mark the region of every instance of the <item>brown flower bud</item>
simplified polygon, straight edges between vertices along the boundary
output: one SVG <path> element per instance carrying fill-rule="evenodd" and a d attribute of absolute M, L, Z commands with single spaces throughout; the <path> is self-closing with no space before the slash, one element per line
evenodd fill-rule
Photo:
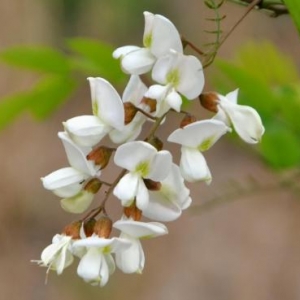
<path fill-rule="evenodd" d="M 127 207 L 124 207 L 123 211 L 124 215 L 128 218 L 132 218 L 133 220 L 138 221 L 141 219 L 142 215 L 142 211 L 136 207 L 135 201 L 131 206 Z"/>
<path fill-rule="evenodd" d="M 160 190 L 161 186 L 161 183 L 156 181 L 154 181 L 150 179 L 143 179 L 144 182 L 146 187 L 147 187 L 148 190 L 152 191 L 156 191 Z"/>
<path fill-rule="evenodd" d="M 82 223 L 82 221 L 77 221 L 65 226 L 62 233 L 68 236 L 71 236 L 73 240 L 74 239 L 80 239 L 80 230 Z"/>
<path fill-rule="evenodd" d="M 149 98 L 145 97 L 144 96 L 141 102 L 142 103 L 146 104 L 150 109 L 150 113 L 154 112 L 156 111 L 156 107 L 157 101 L 154 99 Z"/>
<path fill-rule="evenodd" d="M 83 228 L 86 236 L 89 237 L 94 233 L 94 227 L 96 223 L 96 221 L 93 217 L 93 219 L 89 219 L 88 221 L 84 222 Z"/>
<path fill-rule="evenodd" d="M 94 228 L 94 233 L 100 237 L 103 238 L 109 238 L 110 235 L 112 230 L 112 221 L 109 217 L 105 216 L 103 216 L 98 220 L 96 222 Z"/>
<path fill-rule="evenodd" d="M 93 178 L 89 181 L 88 181 L 84 188 L 84 190 L 93 194 L 96 194 L 99 190 L 101 188 L 102 184 L 100 180 L 96 178 Z"/>
<path fill-rule="evenodd" d="M 153 146 L 158 150 L 156 151 L 159 151 L 163 149 L 163 143 L 160 139 L 155 136 L 151 136 L 153 137 L 149 137 L 151 138 L 149 139 L 144 140 Z"/>
<path fill-rule="evenodd" d="M 206 93 L 202 93 L 199 97 L 200 102 L 203 107 L 208 110 L 212 112 L 216 113 L 218 112 L 218 108 L 217 107 L 219 99 L 218 98 L 217 93 L 213 92 L 208 92 Z"/>
<path fill-rule="evenodd" d="M 180 124 L 180 128 L 182 128 L 188 125 L 197 121 L 197 118 L 195 116 L 188 113 L 186 114 L 185 115 Z"/>
<path fill-rule="evenodd" d="M 125 125 L 126 125 L 132 121 L 136 114 L 138 110 L 137 109 L 131 102 L 127 102 L 123 103 L 125 114 L 125 121 L 124 119 Z"/>
<path fill-rule="evenodd" d="M 104 169 L 107 165 L 114 150 L 115 149 L 103 146 L 101 146 L 92 150 L 87 156 L 87 160 L 93 160 L 95 164 L 101 166 L 101 169 Z"/>

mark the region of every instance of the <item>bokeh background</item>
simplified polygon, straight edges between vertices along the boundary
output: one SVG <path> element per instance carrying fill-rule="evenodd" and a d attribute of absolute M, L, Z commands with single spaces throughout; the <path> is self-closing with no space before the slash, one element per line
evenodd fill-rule
<path fill-rule="evenodd" d="M 1 206 L 0 213 L 0 299 L 17 300 L 61 299 L 65 300 L 94 299 L 153 299 L 254 300 L 300 299 L 300 209 L 299 196 L 287 186 L 280 185 L 281 174 L 266 164 L 254 147 L 226 138 L 217 143 L 205 156 L 213 174 L 213 183 L 208 187 L 203 184 L 191 184 L 193 204 L 180 219 L 168 225 L 169 235 L 161 238 L 145 241 L 146 266 L 143 275 L 125 275 L 118 271 L 113 275 L 105 288 L 93 287 L 83 282 L 76 274 L 76 262 L 60 276 L 51 273 L 45 286 L 45 270 L 30 262 L 31 259 L 39 259 L 41 251 L 50 243 L 52 236 L 76 218 L 61 210 L 58 199 L 49 192 L 43 189 L 39 178 L 67 164 L 64 152 L 56 133 L 62 129 L 61 122 L 76 115 L 88 114 L 91 110 L 88 85 L 82 75 L 82 87 L 48 119 L 38 122 L 25 112 L 0 133 Z M 199 46 L 211 38 L 202 31 L 209 26 L 205 18 L 207 11 L 202 0 L 135 0 L 14 0 L 1 0 L 0 5 L 0 51 L 15 45 L 35 44 L 52 46 L 62 49 L 66 38 L 82 36 L 95 38 L 112 43 L 115 47 L 130 44 L 140 44 L 143 31 L 143 17 L 142 12 L 146 10 L 164 15 L 173 21 L 182 34 Z M 252 11 L 220 49 L 218 58 L 231 59 L 239 47 L 252 40 L 259 43 L 265 40 L 272 41 L 278 49 L 292 58 L 296 68 L 300 68 L 300 44 L 297 32 L 289 16 L 271 18 L 264 12 Z M 1 64 L 0 81 L 0 97 L 28 89 L 37 81 L 37 75 Z M 227 16 L 223 23 L 224 31 L 229 30 L 246 8 L 226 2 L 221 9 Z M 164 139 L 180 121 L 173 115 L 159 134 Z M 213 64 L 207 71 L 206 91 L 214 89 L 213 80 L 216 70 Z M 118 200 L 110 199 L 109 210 L 116 219 L 121 213 Z M 240 190 L 248 186 L 250 176 L 262 185 L 245 193 Z M 197 102 L 193 107 L 198 117 L 203 116 Z M 167 146 L 175 153 L 177 162 L 179 152 L 176 147 Z M 115 169 L 108 176 L 113 178 Z M 223 201 L 215 201 L 223 196 Z"/>

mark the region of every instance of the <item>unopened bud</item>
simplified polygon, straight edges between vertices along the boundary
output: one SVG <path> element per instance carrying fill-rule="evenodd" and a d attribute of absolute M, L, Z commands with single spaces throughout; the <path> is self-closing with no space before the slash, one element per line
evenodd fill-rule
<path fill-rule="evenodd" d="M 161 189 L 161 183 L 156 181 L 154 181 L 150 179 L 143 179 L 144 182 L 146 187 L 147 187 L 148 190 L 153 191 L 157 191 Z"/>
<path fill-rule="evenodd" d="M 203 107 L 208 110 L 217 114 L 218 110 L 217 106 L 219 101 L 217 94 L 218 93 L 212 92 L 208 92 L 206 93 L 202 93 L 199 97 L 200 102 Z"/>
<path fill-rule="evenodd" d="M 163 149 L 163 143 L 160 139 L 155 136 L 154 136 L 150 138 L 145 140 L 145 141 L 153 146 L 158 150 L 156 151 L 159 151 Z"/>
<path fill-rule="evenodd" d="M 86 237 L 91 237 L 94 232 L 94 227 L 96 223 L 96 220 L 93 218 L 94 219 L 90 219 L 84 223 L 83 227 Z"/>
<path fill-rule="evenodd" d="M 137 109 L 131 102 L 127 102 L 123 103 L 125 114 L 125 120 L 124 118 L 125 125 L 126 125 L 132 121 L 136 114 L 138 110 Z"/>
<path fill-rule="evenodd" d="M 146 104 L 150 109 L 149 113 L 150 112 L 151 113 L 156 111 L 156 107 L 157 101 L 154 99 L 149 98 L 145 97 L 144 96 L 141 102 L 142 103 Z"/>
<path fill-rule="evenodd" d="M 112 221 L 109 217 L 105 216 L 103 216 L 98 220 L 96 222 L 94 228 L 94 233 L 100 237 L 103 238 L 109 238 L 110 235 L 112 230 Z"/>
<path fill-rule="evenodd" d="M 98 192 L 102 185 L 102 184 L 100 180 L 96 178 L 93 178 L 89 181 L 88 181 L 84 188 L 84 190 L 90 193 L 95 194 Z"/>
<path fill-rule="evenodd" d="M 68 236 L 71 236 L 73 240 L 74 239 L 80 239 L 80 231 L 82 223 L 82 221 L 77 221 L 65 226 L 62 233 Z"/>
<path fill-rule="evenodd" d="M 197 121 L 197 118 L 195 116 L 188 113 L 186 113 L 180 124 L 180 128 L 184 128 L 186 126 Z"/>
<path fill-rule="evenodd" d="M 115 149 L 103 146 L 101 146 L 92 150 L 87 156 L 87 160 L 91 160 L 94 161 L 95 165 L 97 165 L 101 166 L 101 169 L 104 169 L 107 165 L 114 150 Z"/>
<path fill-rule="evenodd" d="M 128 218 L 132 218 L 135 221 L 139 221 L 141 219 L 142 215 L 142 211 L 136 207 L 135 201 L 131 206 L 127 207 L 124 207 L 123 211 L 124 215 Z"/>

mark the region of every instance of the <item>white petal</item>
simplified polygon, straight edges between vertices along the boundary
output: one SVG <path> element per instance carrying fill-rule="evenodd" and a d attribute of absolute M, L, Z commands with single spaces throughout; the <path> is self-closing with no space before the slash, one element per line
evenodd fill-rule
<path fill-rule="evenodd" d="M 135 50 L 137 50 L 141 48 L 137 46 L 133 46 L 129 45 L 131 46 L 125 46 L 117 48 L 113 53 L 113 57 L 116 59 L 117 59 L 121 58 L 122 60 L 122 57 L 131 52 Z"/>
<path fill-rule="evenodd" d="M 231 126 L 231 122 L 228 116 L 225 112 L 220 106 L 219 104 L 218 106 L 218 112 L 214 115 L 212 119 L 217 120 L 218 120 L 224 123 L 228 126 Z"/>
<path fill-rule="evenodd" d="M 143 97 L 147 90 L 147 88 L 145 84 L 141 81 L 140 77 L 136 75 L 132 75 L 123 93 L 123 94 L 122 98 L 123 102 L 129 102 L 137 106 L 139 105 Z"/>
<path fill-rule="evenodd" d="M 152 53 L 157 57 L 160 57 L 168 53 L 169 49 L 174 49 L 174 50 L 182 53 L 183 49 L 181 39 L 179 34 L 176 28 L 172 22 L 163 16 L 159 15 L 155 15 L 153 20 L 152 27 L 152 40 L 150 48 Z"/>
<path fill-rule="evenodd" d="M 137 193 L 139 178 L 139 176 L 135 174 L 129 173 L 122 177 L 122 178 L 114 189 L 113 193 L 117 198 L 121 200 L 123 206 L 128 206 L 133 202 L 135 197 Z"/>
<path fill-rule="evenodd" d="M 149 194 L 149 203 L 147 207 L 143 211 L 143 216 L 153 220 L 165 222 L 172 221 L 178 218 L 181 214 L 181 208 L 176 203 L 172 201 L 162 193 L 159 191 L 150 191 Z"/>
<path fill-rule="evenodd" d="M 205 159 L 201 152 L 195 149 L 184 147 L 182 147 L 181 152 L 182 152 L 180 164 L 180 168 L 182 175 L 184 179 L 190 182 L 194 182 L 202 180 L 208 182 L 206 183 L 210 183 L 211 179 L 211 175 Z"/>
<path fill-rule="evenodd" d="M 180 112 L 181 107 L 182 103 L 182 99 L 180 95 L 174 90 L 167 95 L 166 99 L 165 99 L 167 103 L 168 103 L 170 107 L 174 109 L 175 111 Z"/>
<path fill-rule="evenodd" d="M 142 128 L 142 126 L 145 122 L 146 121 L 146 117 L 139 112 L 138 112 L 132 121 L 124 127 L 122 131 L 114 130 L 112 130 L 109 134 L 110 139 L 114 142 L 114 143 L 119 144 L 134 140 L 138 137 L 141 132 Z"/>
<path fill-rule="evenodd" d="M 228 100 L 227 102 L 220 102 L 220 106 L 226 113 L 230 119 L 234 128 L 237 133 L 245 142 L 253 144 L 259 142 L 265 130 L 260 117 L 256 110 L 251 107 L 247 106 L 231 104 Z"/>
<path fill-rule="evenodd" d="M 77 248 L 83 247 L 90 248 L 106 248 L 113 244 L 113 239 L 109 239 L 101 238 L 96 235 L 93 235 L 90 237 L 78 240 L 74 242 L 72 248 L 76 249 Z"/>
<path fill-rule="evenodd" d="M 115 269 L 115 262 L 111 254 L 109 253 L 110 254 L 105 254 L 105 259 L 108 267 L 108 271 L 110 275 L 114 273 Z"/>
<path fill-rule="evenodd" d="M 151 53 L 149 49 L 144 48 L 140 48 L 140 49 L 130 52 L 126 55 L 123 58 L 121 62 L 122 69 L 127 73 L 131 74 L 138 75 L 144 74 L 151 70 L 151 69 L 155 62 L 155 56 Z"/>
<path fill-rule="evenodd" d="M 91 247 L 93 248 L 89 248 L 85 255 L 81 258 L 80 262 L 77 269 L 77 274 L 87 282 L 96 283 L 100 283 L 101 279 L 99 275 L 101 266 L 103 264 L 104 256 L 101 252 L 100 250 L 95 247 Z"/>
<path fill-rule="evenodd" d="M 61 207 L 66 211 L 72 213 L 76 213 L 76 214 L 84 212 L 91 204 L 94 198 L 94 194 L 86 191 L 81 191 L 76 195 L 72 197 L 62 199 L 61 202 Z"/>
<path fill-rule="evenodd" d="M 91 147 L 95 145 L 100 142 L 103 137 L 109 132 L 110 128 L 107 124 L 105 124 L 96 116 L 79 116 L 70 119 L 63 123 L 64 127 L 66 131 L 74 142 L 80 146 L 87 147 Z"/>
<path fill-rule="evenodd" d="M 52 191 L 56 195 L 60 197 L 71 197 L 77 194 L 82 188 L 81 182 L 85 181 L 89 176 L 71 167 L 66 167 L 68 168 L 63 168 L 53 172 L 43 178 L 41 178 L 44 188 Z"/>
<path fill-rule="evenodd" d="M 157 151 L 153 146 L 148 143 L 140 141 L 132 141 L 134 142 L 129 142 L 118 147 L 115 154 L 114 159 L 115 164 L 126 169 L 130 171 L 134 171 L 138 165 L 151 161 L 154 156 L 157 152 Z"/>
<path fill-rule="evenodd" d="M 131 242 L 131 247 L 123 251 L 116 253 L 116 263 L 119 269 L 123 271 L 125 273 L 141 273 L 144 267 L 145 259 L 144 253 L 141 245 L 140 241 L 124 234 L 121 234 L 120 237 L 125 239 Z"/>
<path fill-rule="evenodd" d="M 204 85 L 204 77 L 203 68 L 200 62 L 196 57 L 192 56 L 186 56 L 180 55 L 181 59 L 178 66 L 180 74 L 180 78 L 179 85 L 175 88 L 188 99 L 193 99 L 199 96 L 203 89 Z"/>
<path fill-rule="evenodd" d="M 66 132 L 59 132 L 58 135 L 61 140 L 62 140 L 67 156 L 70 165 L 74 168 L 82 172 L 91 176 L 100 175 L 99 167 L 96 167 L 94 163 L 92 161 L 88 161 L 86 158 L 87 154 L 93 149 L 90 147 L 80 147 L 75 144 L 70 138 Z"/>
<path fill-rule="evenodd" d="M 100 269 L 99 275 L 101 279 L 100 282 L 100 286 L 102 287 L 106 285 L 109 279 L 110 271 L 107 262 L 106 258 L 111 255 L 109 254 L 107 255 L 105 254 L 104 253 L 102 263 Z M 111 263 L 111 260 L 110 261 Z"/>
<path fill-rule="evenodd" d="M 181 128 L 176 130 L 168 137 L 168 141 L 180 144 L 187 147 L 198 148 L 202 151 L 209 149 L 222 135 L 226 133 L 229 129 L 223 122 L 216 120 L 211 119 L 207 120 L 198 121 L 188 125 L 181 129 Z"/>
<path fill-rule="evenodd" d="M 54 262 L 54 264 L 50 267 L 55 267 L 56 271 L 58 275 L 62 274 L 63 270 L 72 264 L 74 260 L 74 258 L 70 251 L 69 251 L 67 247 L 63 247 L 61 252 Z"/>
<path fill-rule="evenodd" d="M 150 170 L 148 176 L 144 178 L 149 178 L 155 181 L 160 181 L 166 178 L 169 173 L 171 169 L 172 161 L 172 156 L 170 152 L 165 150 L 164 150 L 157 152 L 157 153 L 154 157 L 150 166 Z"/>
<path fill-rule="evenodd" d="M 140 178 L 139 177 L 138 186 L 136 197 L 136 205 L 140 210 L 144 210 L 148 205 L 149 195 L 148 191 L 142 179 Z"/>
<path fill-rule="evenodd" d="M 150 238 L 159 236 L 164 235 L 168 233 L 168 231 L 165 225 L 160 223 L 154 222 L 147 222 L 149 223 L 135 221 L 131 220 L 119 220 L 113 224 L 113 227 L 118 229 L 123 232 L 135 238 Z"/>
<path fill-rule="evenodd" d="M 107 81 L 100 77 L 95 78 L 89 77 L 88 79 L 90 83 L 92 99 L 93 111 L 94 115 L 98 116 L 101 120 L 103 122 L 107 125 L 120 130 L 124 127 L 124 110 L 123 103 L 119 95 L 113 86 Z"/>
<path fill-rule="evenodd" d="M 172 70 L 174 70 L 177 65 L 175 65 L 176 60 L 176 56 L 170 52 L 168 54 L 158 59 L 153 68 L 152 73 L 152 79 L 157 82 L 164 85 L 168 83 L 167 81 L 167 77 L 168 73 Z"/>
<path fill-rule="evenodd" d="M 237 89 L 233 91 L 227 94 L 226 94 L 225 98 L 231 103 L 233 104 L 237 104 L 237 101 L 239 89 Z M 220 98 L 220 95 L 219 96 Z"/>

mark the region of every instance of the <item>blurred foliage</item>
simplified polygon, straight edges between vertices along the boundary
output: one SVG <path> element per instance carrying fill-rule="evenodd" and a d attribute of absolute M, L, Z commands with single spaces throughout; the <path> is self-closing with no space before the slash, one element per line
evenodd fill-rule
<path fill-rule="evenodd" d="M 300 1 L 298 0 L 284 0 L 285 5 L 286 5 L 293 20 L 298 30 L 298 31 L 300 35 Z"/>
<path fill-rule="evenodd" d="M 269 42 L 256 44 L 250 43 L 244 46 L 238 51 L 234 60 L 230 62 L 222 60 L 216 60 L 217 72 L 212 80 L 217 90 L 225 94 L 237 87 L 240 88 L 239 103 L 251 106 L 257 109 L 263 120 L 266 130 L 262 143 L 259 146 L 259 151 L 263 158 L 275 169 L 281 169 L 298 166 L 300 165 L 300 124 L 299 120 L 300 108 L 300 78 L 294 63 L 287 56 L 280 52 Z"/>
<path fill-rule="evenodd" d="M 37 84 L 30 90 L 3 98 L 0 102 L 0 130 L 11 122 L 24 111 L 29 111 L 38 119 L 43 119 L 51 115 L 60 105 L 66 101 L 69 97 L 82 82 L 82 77 L 91 76 L 98 76 L 103 77 L 117 84 L 123 82 L 126 77 L 119 67 L 119 62 L 112 58 L 113 47 L 105 43 L 95 40 L 79 38 L 68 39 L 66 44 L 68 48 L 69 54 L 51 48 L 32 46 L 21 46 L 9 48 L 0 53 L 0 60 L 5 63 L 15 67 L 39 73 L 41 77 Z"/>

